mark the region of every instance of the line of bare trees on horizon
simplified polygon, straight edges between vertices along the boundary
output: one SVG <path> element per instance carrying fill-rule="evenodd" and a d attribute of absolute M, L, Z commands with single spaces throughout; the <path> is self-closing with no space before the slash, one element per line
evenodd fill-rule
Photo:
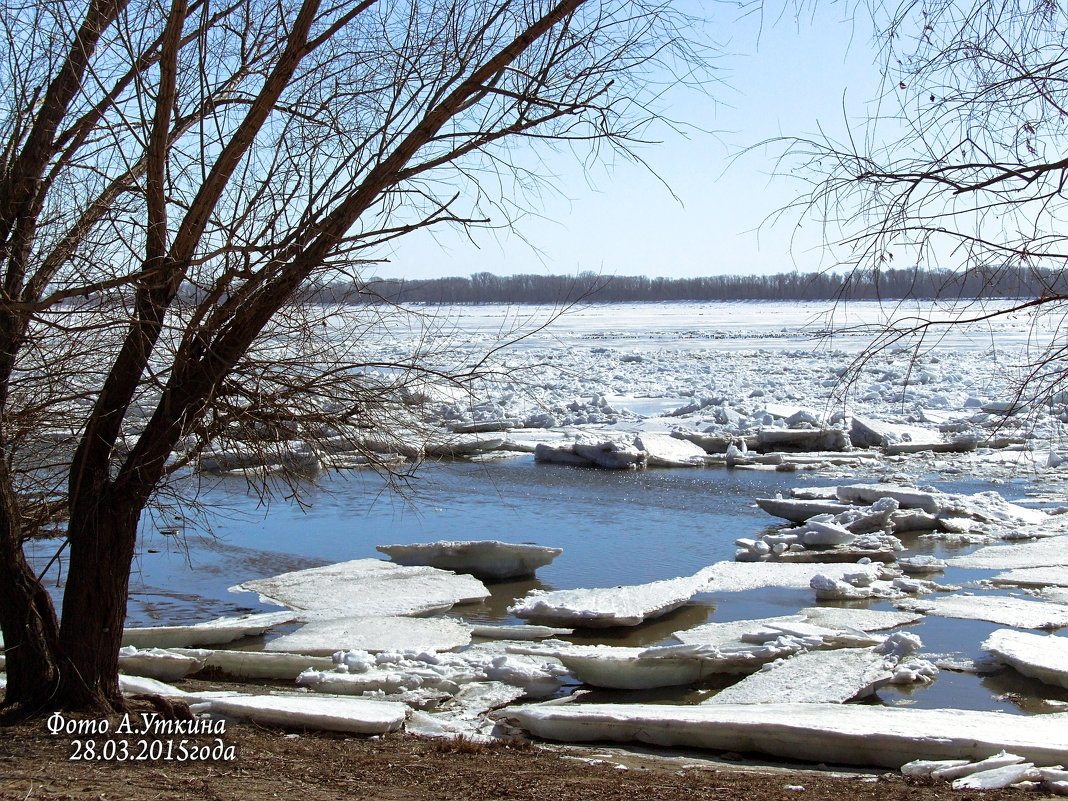
<path fill-rule="evenodd" d="M 677 278 L 634 276 L 608 276 L 586 271 L 577 275 L 547 275 L 525 274 L 500 276 L 484 271 L 465 277 L 448 277 L 418 280 L 386 278 L 372 281 L 355 291 L 351 284 L 326 284 L 309 290 L 310 296 L 323 302 L 352 304 L 371 303 L 476 304 L 500 303 L 541 304 L 696 301 L 861 300 L 923 299 L 952 301 L 991 298 L 1039 297 L 1068 291 L 1068 276 L 1063 271 L 1004 265 L 981 272 L 971 271 L 964 273 L 916 268 L 858 271 L 847 274 L 828 272 L 801 273 L 795 272 L 766 275 L 724 275 Z"/>

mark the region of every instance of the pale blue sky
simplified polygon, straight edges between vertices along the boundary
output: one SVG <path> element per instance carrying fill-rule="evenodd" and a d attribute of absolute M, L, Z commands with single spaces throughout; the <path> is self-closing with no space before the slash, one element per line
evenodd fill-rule
<path fill-rule="evenodd" d="M 539 211 L 545 218 L 527 218 L 518 225 L 519 235 L 481 233 L 474 243 L 452 232 L 419 233 L 402 240 L 378 271 L 380 275 L 413 278 L 464 275 L 480 271 L 498 273 L 574 274 L 584 270 L 617 275 L 681 276 L 814 270 L 830 266 L 814 222 L 807 223 L 790 246 L 795 227 L 784 223 L 756 231 L 764 219 L 798 195 L 799 185 L 770 177 L 775 167 L 770 153 L 750 152 L 731 164 L 731 156 L 750 145 L 778 135 L 807 135 L 821 128 L 840 138 L 844 133 L 843 109 L 857 123 L 879 90 L 879 73 L 870 20 L 860 10 L 855 18 L 840 5 L 822 4 L 802 18 L 742 18 L 736 5 L 686 0 L 690 10 L 708 19 L 712 37 L 725 44 L 725 54 L 717 63 L 725 85 L 712 88 L 710 96 L 676 90 L 667 115 L 717 134 L 694 131 L 687 137 L 663 130 L 664 143 L 643 149 L 641 154 L 679 197 L 679 201 L 644 168 L 622 162 L 586 175 L 572 162 L 554 166 L 559 176 L 553 182 L 564 196 L 543 198 Z"/>

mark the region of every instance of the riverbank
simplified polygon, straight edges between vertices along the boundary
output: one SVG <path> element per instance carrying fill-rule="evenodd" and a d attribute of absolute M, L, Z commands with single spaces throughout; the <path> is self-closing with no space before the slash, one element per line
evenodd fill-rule
<path fill-rule="evenodd" d="M 71 739 L 65 735 L 49 736 L 43 722 L 5 729 L 0 737 L 0 799 L 14 801 L 37 799 L 103 799 L 111 801 L 295 798 L 304 801 L 366 799 L 377 801 L 526 799 L 552 801 L 622 800 L 677 801 L 684 799 L 776 799 L 906 801 L 964 801 L 973 795 L 952 790 L 948 784 L 912 779 L 893 773 L 805 769 L 755 764 L 732 755 L 675 754 L 607 748 L 545 747 L 523 743 L 477 745 L 466 741 L 430 740 L 403 735 L 363 738 L 315 733 L 298 733 L 233 725 L 226 730 L 224 741 L 236 747 L 234 762 L 102 762 L 71 761 Z M 1046 794 L 1016 788 L 981 793 L 989 801 L 1045 798 Z"/>

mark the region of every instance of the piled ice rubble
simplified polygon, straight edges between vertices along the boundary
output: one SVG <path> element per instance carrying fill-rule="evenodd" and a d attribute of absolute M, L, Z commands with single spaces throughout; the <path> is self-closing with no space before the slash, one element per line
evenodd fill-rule
<path fill-rule="evenodd" d="M 864 557 L 890 562 L 903 547 L 898 535 L 941 532 L 957 536 L 968 534 L 973 539 L 1018 539 L 1022 537 L 1051 536 L 1068 523 L 1040 511 L 1009 503 L 993 492 L 964 496 L 888 484 L 858 484 L 819 489 L 795 490 L 792 498 L 756 499 L 759 506 L 770 514 L 801 524 L 752 539 L 738 539 L 736 558 L 740 561 L 771 560 L 794 561 L 855 561 Z M 936 572 L 941 566 L 931 561 L 914 559 L 903 565 L 909 573 Z M 966 566 L 976 558 L 960 557 L 951 564 Z M 1048 550 L 1068 555 L 1068 548 L 1062 545 Z M 1068 537 L 1056 537 L 1066 543 Z"/>
<path fill-rule="evenodd" d="M 640 648 L 599 645 L 588 646 L 553 643 L 509 647 L 509 653 L 556 657 L 579 680 L 592 686 L 616 689 L 648 689 L 697 683 L 715 675 L 744 675 L 753 673 L 778 660 L 789 663 L 800 654 L 818 651 L 844 649 L 867 654 L 863 659 L 885 672 L 885 680 L 908 683 L 927 680 L 937 672 L 933 665 L 919 659 L 900 665 L 903 656 L 919 647 L 918 637 L 899 633 L 884 637 L 873 636 L 857 629 L 830 629 L 807 622 L 802 615 L 768 619 L 712 624 L 674 634 L 684 644 Z M 803 663 L 797 670 L 818 684 L 828 679 L 822 670 L 806 671 Z M 776 683 L 774 693 L 779 694 L 790 682 Z M 847 700 L 863 690 L 859 687 L 838 700 Z"/>
<path fill-rule="evenodd" d="M 441 541 L 433 543 L 377 546 L 377 550 L 387 555 L 395 563 L 407 566 L 424 565 L 460 573 L 470 574 L 483 581 L 500 581 L 533 576 L 538 568 L 545 566 L 561 553 L 562 549 L 526 544 L 514 544 L 491 540 L 481 541 Z"/>
<path fill-rule="evenodd" d="M 913 777 L 929 777 L 935 780 L 950 781 L 954 789 L 991 790 L 1026 783 L 1059 795 L 1068 795 L 1068 772 L 1060 765 L 1049 767 L 1037 767 L 1034 762 L 1026 761 L 1024 757 L 1004 751 L 975 762 L 964 759 L 934 760 L 919 759 L 901 766 L 902 774 Z"/>
<path fill-rule="evenodd" d="M 921 595 L 937 592 L 951 592 L 961 589 L 957 586 L 939 584 L 932 581 L 905 576 L 900 568 L 879 563 L 867 564 L 858 564 L 853 571 L 844 573 L 840 577 L 821 573 L 812 577 L 810 584 L 818 601 L 851 601 L 865 599 L 900 599 L 908 595 Z"/>
<path fill-rule="evenodd" d="M 524 697 L 541 698 L 555 694 L 569 674 L 559 661 L 547 655 L 529 656 L 503 652 L 498 649 L 475 646 L 463 653 L 449 654 L 427 651 L 388 651 L 373 655 L 363 651 L 338 652 L 333 656 L 334 668 L 330 670 L 308 670 L 297 676 L 297 683 L 317 692 L 347 695 L 375 694 L 400 697 L 425 708 L 437 706 L 439 702 L 454 697 L 465 687 L 483 682 L 498 682 L 520 689 Z"/>
<path fill-rule="evenodd" d="M 510 614 L 542 624 L 551 625 L 600 628 L 618 626 L 636 626 L 647 620 L 663 615 L 685 604 L 696 594 L 705 590 L 712 577 L 712 568 L 705 568 L 693 576 L 657 581 L 646 584 L 605 588 L 551 591 L 534 590 L 507 609 Z"/>

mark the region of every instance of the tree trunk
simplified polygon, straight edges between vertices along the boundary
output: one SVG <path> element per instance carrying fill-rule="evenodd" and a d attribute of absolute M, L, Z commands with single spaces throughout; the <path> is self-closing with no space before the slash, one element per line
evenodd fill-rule
<path fill-rule="evenodd" d="M 64 709 L 106 713 L 125 708 L 118 684 L 118 655 L 126 615 L 130 571 L 137 533 L 141 504 L 129 499 L 116 499 L 106 490 L 98 496 L 88 509 L 73 509 L 69 528 L 70 550 L 68 576 L 64 597 L 59 641 L 63 656 L 57 705 Z"/>
<path fill-rule="evenodd" d="M 0 509 L 0 628 L 3 632 L 7 679 L 4 702 L 0 709 L 0 721 L 12 721 L 32 716 L 55 706 L 60 674 L 57 656 L 59 636 L 57 618 L 49 595 L 25 559 L 20 538 L 15 534 L 9 516 Z"/>

